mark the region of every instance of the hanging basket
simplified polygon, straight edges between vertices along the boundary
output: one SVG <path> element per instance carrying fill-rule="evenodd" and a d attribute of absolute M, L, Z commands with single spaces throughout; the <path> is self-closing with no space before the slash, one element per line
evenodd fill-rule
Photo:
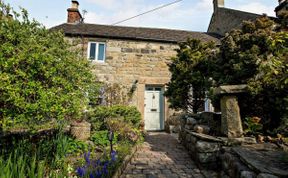
<path fill-rule="evenodd" d="M 85 121 L 80 121 L 82 122 L 73 122 L 71 125 L 70 132 L 73 137 L 75 137 L 75 139 L 84 141 L 88 140 L 91 134 L 91 124 Z"/>

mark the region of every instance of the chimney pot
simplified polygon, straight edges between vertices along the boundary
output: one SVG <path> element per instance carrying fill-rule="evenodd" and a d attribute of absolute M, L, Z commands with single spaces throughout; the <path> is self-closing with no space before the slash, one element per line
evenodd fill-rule
<path fill-rule="evenodd" d="M 80 13 L 78 8 L 79 6 L 79 2 L 75 0 L 70 1 L 72 2 L 71 8 L 69 8 L 67 9 L 68 13 L 67 23 L 74 23 L 74 24 L 82 22 L 82 17 L 81 13 Z"/>
<path fill-rule="evenodd" d="M 79 5 L 79 2 L 75 0 L 72 0 L 72 4 L 71 8 L 78 9 Z"/>

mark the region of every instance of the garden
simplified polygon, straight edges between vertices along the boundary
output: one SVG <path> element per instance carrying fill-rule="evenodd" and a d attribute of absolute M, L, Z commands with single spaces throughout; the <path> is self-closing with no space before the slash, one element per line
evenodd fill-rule
<path fill-rule="evenodd" d="M 130 91 L 125 94 L 118 89 L 122 86 L 112 86 L 98 82 L 97 78 L 91 71 L 91 66 L 87 60 L 81 58 L 74 45 L 66 41 L 62 33 L 48 30 L 35 20 L 30 20 L 28 12 L 22 8 L 20 13 L 16 12 L 0 0 L 0 114 L 0 177 L 6 178 L 13 177 L 91 177 L 112 177 L 120 166 L 127 155 L 131 154 L 132 149 L 143 140 L 140 128 L 141 115 L 136 107 L 128 106 Z M 85 125 L 90 122 L 91 129 L 77 131 L 72 133 L 73 126 Z M 109 101 L 113 95 L 113 102 Z"/>

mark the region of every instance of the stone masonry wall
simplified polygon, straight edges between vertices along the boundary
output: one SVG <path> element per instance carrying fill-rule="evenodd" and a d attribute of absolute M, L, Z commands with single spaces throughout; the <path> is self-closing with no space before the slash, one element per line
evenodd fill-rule
<path fill-rule="evenodd" d="M 164 87 L 170 80 L 170 73 L 167 64 L 171 58 L 171 57 L 176 56 L 176 50 L 178 44 L 154 42 L 139 41 L 123 40 L 109 39 L 89 38 L 82 39 L 76 39 L 70 40 L 78 43 L 78 48 L 82 50 L 83 57 L 87 58 L 87 54 L 88 42 L 106 42 L 106 58 L 104 63 L 93 61 L 93 71 L 97 76 L 100 81 L 112 83 L 116 83 L 130 87 L 132 86 L 133 82 L 138 81 L 137 87 L 131 104 L 138 107 L 143 117 L 144 109 L 144 99 L 145 85 L 155 85 Z M 165 98 L 165 118 L 169 117 L 169 110 L 167 101 Z"/>

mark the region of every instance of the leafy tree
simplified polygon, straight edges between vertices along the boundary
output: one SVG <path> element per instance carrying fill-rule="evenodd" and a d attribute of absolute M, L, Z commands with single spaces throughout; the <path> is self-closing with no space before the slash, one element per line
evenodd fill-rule
<path fill-rule="evenodd" d="M 282 25 L 284 24 L 278 25 L 267 17 L 263 16 L 254 22 L 244 22 L 241 29 L 231 31 L 221 42 L 220 51 L 219 53 L 213 62 L 214 66 L 213 78 L 218 85 L 229 84 L 248 84 L 249 86 L 250 95 L 242 96 L 240 103 L 244 103 L 244 107 L 241 108 L 243 114 L 248 116 L 252 114 L 261 117 L 267 124 L 270 128 L 266 128 L 266 130 L 278 126 L 281 118 L 287 117 L 288 97 L 288 63 L 287 48 L 288 50 L 287 32 L 281 30 L 281 27 L 286 27 Z"/>
<path fill-rule="evenodd" d="M 59 121 L 81 118 L 81 114 L 88 102 L 87 91 L 96 91 L 91 89 L 91 84 L 95 83 L 95 78 L 91 72 L 89 63 L 78 55 L 76 51 L 71 50 L 72 46 L 65 41 L 64 36 L 61 32 L 49 31 L 37 22 L 29 20 L 27 11 L 23 9 L 21 13 L 11 12 L 11 8 L 0 1 L 0 124 L 0 128 L 5 129 L 17 125 L 32 127 L 50 122 L 54 120 Z M 9 13 L 13 13 L 14 18 L 9 17 Z"/>
<path fill-rule="evenodd" d="M 177 50 L 177 57 L 172 58 L 172 63 L 168 64 L 170 72 L 172 73 L 171 81 L 167 85 L 167 90 L 164 95 L 167 96 L 172 108 L 185 110 L 189 112 L 192 111 L 195 113 L 204 105 L 205 92 L 208 90 L 210 85 L 208 73 L 209 73 L 209 67 L 210 63 L 208 58 L 214 46 L 214 43 L 203 43 L 202 44 L 200 40 L 190 39 L 188 41 L 180 44 Z"/>

